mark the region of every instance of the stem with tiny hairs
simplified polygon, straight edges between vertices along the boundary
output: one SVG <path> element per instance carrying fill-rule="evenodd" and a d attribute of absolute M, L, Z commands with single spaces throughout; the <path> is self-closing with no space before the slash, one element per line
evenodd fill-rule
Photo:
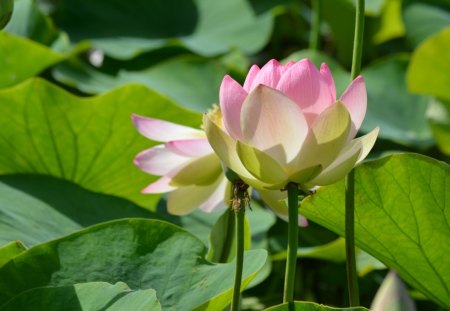
<path fill-rule="evenodd" d="M 233 182 L 233 191 L 231 203 L 231 207 L 235 214 L 236 252 L 236 257 L 235 274 L 231 308 L 232 311 L 238 311 L 240 306 L 240 297 L 242 277 L 244 256 L 244 236 L 245 214 L 245 208 L 249 201 L 248 189 L 248 185 L 240 180 Z"/>
<path fill-rule="evenodd" d="M 354 186 L 355 174 L 353 168 L 345 180 L 345 229 L 346 251 L 346 260 L 347 276 L 349 299 L 350 307 L 359 306 L 359 291 L 356 267 L 354 233 L 354 200 L 355 190 Z M 361 61 L 363 45 L 364 24 L 365 0 L 358 0 L 356 4 L 355 33 L 354 38 L 353 55 L 352 60 L 351 79 L 353 80 L 359 75 L 361 67 Z"/>
<path fill-rule="evenodd" d="M 294 300 L 294 296 L 295 274 L 297 257 L 298 241 L 298 217 L 299 199 L 298 201 L 299 191 L 298 184 L 290 182 L 286 187 L 288 195 L 288 240 L 287 257 L 284 290 L 283 303 L 292 303 Z"/>

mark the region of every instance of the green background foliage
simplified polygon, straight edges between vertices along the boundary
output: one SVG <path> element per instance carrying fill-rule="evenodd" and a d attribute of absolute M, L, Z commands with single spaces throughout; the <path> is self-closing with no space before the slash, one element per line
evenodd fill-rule
<path fill-rule="evenodd" d="M 142 172 L 131 163 L 137 153 L 156 144 L 138 135 L 129 117 L 134 113 L 200 128 L 202 114 L 218 102 L 218 89 L 225 73 L 242 82 L 251 64 L 262 65 L 272 58 L 285 61 L 310 57 L 318 67 L 324 61 L 331 67 L 339 96 L 349 84 L 355 8 L 354 0 L 321 0 L 320 50 L 309 50 L 311 13 L 311 0 L 232 0 L 226 1 L 190 0 L 149 1 L 15 0 L 12 18 L 0 33 L 0 311 L 29 307 L 29 301 L 36 301 L 33 310 L 56 310 L 69 299 L 76 310 L 123 310 L 125 305 L 134 310 L 218 310 L 230 304 L 235 239 L 225 234 L 233 231 L 233 220 L 227 212 L 203 213 L 199 211 L 180 217 L 167 214 L 165 195 L 144 195 L 140 191 L 157 178 Z M 397 270 L 418 310 L 434 311 L 450 307 L 448 255 L 450 242 L 448 206 L 450 195 L 448 162 L 450 154 L 450 4 L 449 0 L 367 0 L 362 73 L 367 83 L 368 109 L 360 135 L 379 125 L 381 132 L 369 161 L 356 169 L 356 235 L 361 304 L 368 309 L 389 268 Z M 300 211 L 309 219 L 308 227 L 300 228 L 295 298 L 327 305 L 297 302 L 295 310 L 328 310 L 347 306 L 343 234 L 343 182 L 322 188 L 301 203 Z M 288 310 L 281 305 L 287 231 L 286 222 L 275 216 L 255 194 L 246 221 L 246 261 L 242 310 Z M 405 298 L 390 291 L 384 298 L 395 302 Z M 3 22 L 4 1 L 0 0 L 0 27 Z"/>

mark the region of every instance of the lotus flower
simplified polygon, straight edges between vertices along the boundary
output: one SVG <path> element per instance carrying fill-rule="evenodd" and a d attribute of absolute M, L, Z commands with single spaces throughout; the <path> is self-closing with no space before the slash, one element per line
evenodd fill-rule
<path fill-rule="evenodd" d="M 373 146 L 378 134 L 378 127 L 365 136 L 354 139 L 366 113 L 367 96 L 364 79 L 360 76 L 353 80 L 338 101 L 336 97 L 336 89 L 332 75 L 327 65 L 323 63 L 319 71 L 310 60 L 304 59 L 297 62 L 292 62 L 282 65 L 273 59 L 261 68 L 254 66 L 250 69 L 243 86 L 228 76 L 223 79 L 220 89 L 220 112 L 205 114 L 203 122 L 207 137 L 213 149 L 225 164 L 250 185 L 259 190 L 263 198 L 268 189 L 282 189 L 290 182 L 296 183 L 305 188 L 332 184 L 345 176 L 354 166 L 365 158 Z"/>
<path fill-rule="evenodd" d="M 132 117 L 135 126 L 142 135 L 152 140 L 165 143 L 143 151 L 137 155 L 134 161 L 137 166 L 146 173 L 162 177 L 144 189 L 142 193 L 164 193 L 169 192 L 167 204 L 169 213 L 180 215 L 187 214 L 198 208 L 206 212 L 222 209 L 226 207 L 228 182 L 222 171 L 221 162 L 208 143 L 204 131 L 166 121 L 134 115 Z"/>
<path fill-rule="evenodd" d="M 143 151 L 136 156 L 134 162 L 143 172 L 162 177 L 142 190 L 143 193 L 169 193 L 167 204 L 169 213 L 177 215 L 187 214 L 198 208 L 205 212 L 217 211 L 226 208 L 230 199 L 230 185 L 223 172 L 220 158 L 215 154 L 208 141 L 204 131 L 176 124 L 166 121 L 141 116 L 133 115 L 132 119 L 137 130 L 144 136 L 152 140 L 164 143 Z M 287 209 L 280 201 L 280 191 L 265 191 L 264 200 L 275 213 L 285 219 Z M 307 220 L 300 215 L 299 220 L 299 226 L 307 226 Z"/>

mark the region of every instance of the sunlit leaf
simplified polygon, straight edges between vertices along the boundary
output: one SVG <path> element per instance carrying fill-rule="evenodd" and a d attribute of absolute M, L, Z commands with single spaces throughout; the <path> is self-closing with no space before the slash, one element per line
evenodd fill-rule
<path fill-rule="evenodd" d="M 447 259 L 450 252 L 450 209 L 447 204 L 450 200 L 450 167 L 446 164 L 418 154 L 397 154 L 361 165 L 355 169 L 355 238 L 357 246 L 377 258 L 387 266 L 396 270 L 404 280 L 436 302 L 448 308 L 450 304 L 450 267 Z M 344 236 L 344 181 L 334 185 L 321 188 L 313 195 L 304 200 L 299 211 L 314 221 L 339 234 Z"/>
<path fill-rule="evenodd" d="M 450 70 L 450 56 L 448 52 L 450 49 L 450 26 L 424 42 L 417 48 L 412 56 L 407 75 L 408 87 L 413 93 L 429 94 L 442 99 L 450 100 L 450 77 L 448 73 Z"/>
<path fill-rule="evenodd" d="M 25 251 L 26 247 L 19 241 L 14 241 L 0 247 L 0 266 L 1 266 L 15 256 Z"/>
<path fill-rule="evenodd" d="M 63 60 L 64 56 L 51 50 L 45 46 L 25 38 L 23 38 L 0 31 L 0 88 L 7 87 L 21 82 L 28 78 L 38 74 L 48 67 L 53 65 Z"/>
<path fill-rule="evenodd" d="M 57 240 L 35 246 L 15 257 L 0 268 L 0 305 L 27 290 L 44 286 L 68 286 L 79 283 L 101 281 L 111 283 L 124 282 L 133 290 L 154 288 L 163 310 L 191 310 L 198 307 L 202 310 L 221 310 L 230 302 L 233 280 L 234 263 L 222 264 L 213 264 L 205 261 L 206 248 L 196 237 L 178 227 L 161 221 L 138 219 L 128 219 L 97 225 Z M 244 262 L 243 287 L 250 281 L 265 262 L 267 252 L 263 250 L 246 251 Z"/>
<path fill-rule="evenodd" d="M 2 128 L 0 135 L 0 174 L 33 173 L 50 175 L 75 182 L 87 189 L 102 193 L 111 194 L 126 198 L 146 208 L 152 208 L 159 196 L 155 195 L 144 195 L 139 192 L 155 178 L 144 173 L 134 166 L 133 160 L 137 153 L 155 144 L 137 133 L 130 119 L 132 113 L 168 120 L 196 127 L 201 123 L 201 116 L 180 108 L 166 98 L 142 86 L 132 85 L 123 87 L 101 96 L 86 99 L 74 96 L 42 80 L 37 79 L 29 81 L 21 85 L 10 89 L 0 90 L 0 117 Z"/>

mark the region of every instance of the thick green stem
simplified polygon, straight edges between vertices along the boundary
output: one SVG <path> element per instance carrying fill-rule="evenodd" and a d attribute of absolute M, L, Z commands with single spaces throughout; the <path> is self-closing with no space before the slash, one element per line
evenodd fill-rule
<path fill-rule="evenodd" d="M 249 198 L 247 190 L 249 186 L 240 180 L 239 180 L 233 183 L 232 209 L 235 213 L 236 253 L 236 259 L 235 274 L 233 292 L 231 307 L 231 311 L 238 311 L 240 306 L 240 297 L 242 277 L 244 257 L 244 235 L 245 213 L 245 208 L 248 203 Z"/>
<path fill-rule="evenodd" d="M 352 61 L 351 80 L 355 79 L 359 74 L 361 69 L 361 62 L 363 46 L 364 23 L 365 13 L 365 0 L 358 0 L 356 4 L 355 30 L 354 38 L 353 53 Z"/>
<path fill-rule="evenodd" d="M 359 291 L 356 267 L 354 237 L 354 179 L 354 170 L 352 170 L 346 178 L 345 182 L 346 186 L 345 201 L 346 206 L 345 211 L 345 228 L 346 250 L 346 257 L 347 277 L 349 297 L 349 303 L 351 307 L 358 306 L 359 304 Z M 365 0 L 358 0 L 356 6 L 355 30 L 352 62 L 351 79 L 355 79 L 359 74 L 361 69 L 361 63 L 363 44 L 365 4 Z"/>
<path fill-rule="evenodd" d="M 321 1 L 319 0 L 311 0 L 312 13 L 311 30 L 310 40 L 310 44 L 309 48 L 312 50 L 318 51 L 320 48 L 320 35 L 321 13 Z"/>
<path fill-rule="evenodd" d="M 346 206 L 345 215 L 345 223 L 346 255 L 347 279 L 348 285 L 349 299 L 350 307 L 359 306 L 359 290 L 357 276 L 355 255 L 354 234 L 354 170 L 352 170 L 346 178 L 346 197 L 345 202 Z"/>
<path fill-rule="evenodd" d="M 299 192 L 298 185 L 294 183 L 289 183 L 286 188 L 288 193 L 288 210 L 289 215 L 288 226 L 288 240 L 287 257 L 284 290 L 283 303 L 289 303 L 294 301 L 294 294 L 295 274 L 297 257 L 298 241 L 298 213 L 299 203 L 298 198 Z"/>

